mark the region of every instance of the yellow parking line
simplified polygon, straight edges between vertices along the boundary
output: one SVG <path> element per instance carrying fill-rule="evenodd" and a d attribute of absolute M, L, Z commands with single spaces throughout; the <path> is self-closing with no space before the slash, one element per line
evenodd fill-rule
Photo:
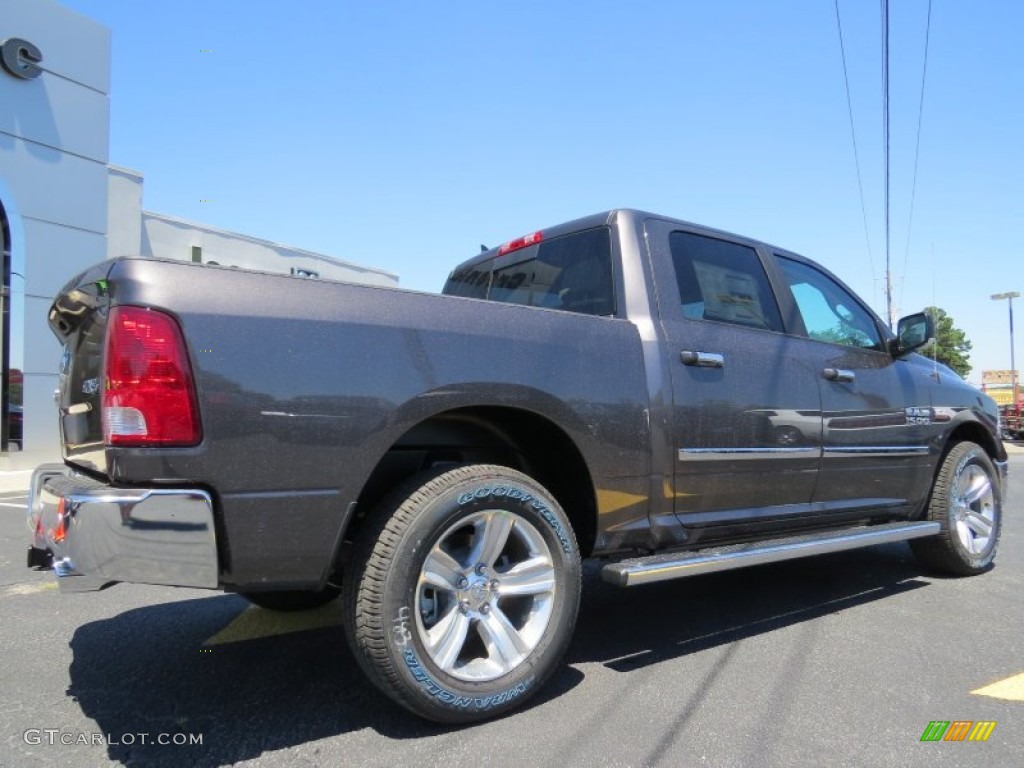
<path fill-rule="evenodd" d="M 624 492 L 610 490 L 598 489 L 597 494 L 598 508 L 600 514 L 608 514 L 647 501 L 647 496 L 637 495 Z"/>
<path fill-rule="evenodd" d="M 321 608 L 291 613 L 270 611 L 254 606 L 250 606 L 241 612 L 235 619 L 219 632 L 205 641 L 202 646 L 208 646 L 239 642 L 260 638 L 341 625 L 342 621 L 340 601 L 335 601 Z"/>
<path fill-rule="evenodd" d="M 29 595 L 51 590 L 56 590 L 58 586 L 57 582 L 52 580 L 32 582 L 16 584 L 8 586 L 0 590 L 0 598 L 7 597 Z"/>
<path fill-rule="evenodd" d="M 1024 673 L 1016 675 L 993 683 L 973 691 L 970 693 L 1001 699 L 1015 701 L 1024 701 Z"/>

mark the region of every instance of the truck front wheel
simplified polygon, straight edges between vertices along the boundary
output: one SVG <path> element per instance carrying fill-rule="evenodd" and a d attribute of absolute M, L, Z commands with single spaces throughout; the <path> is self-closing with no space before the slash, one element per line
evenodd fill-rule
<path fill-rule="evenodd" d="M 554 497 L 526 475 L 502 466 L 472 465 L 421 475 L 404 486 L 370 518 L 360 537 L 345 583 L 346 632 L 356 657 L 372 681 L 391 698 L 417 714 L 439 722 L 462 723 L 494 717 L 520 705 L 538 690 L 556 669 L 571 639 L 580 597 L 580 554 L 571 526 Z"/>
<path fill-rule="evenodd" d="M 982 447 L 972 442 L 960 442 L 951 449 L 942 461 L 933 488 L 927 511 L 927 519 L 940 523 L 941 529 L 937 536 L 911 540 L 910 546 L 917 557 L 933 569 L 953 575 L 968 576 L 984 572 L 990 568 L 994 559 L 1001 530 L 1002 511 L 1000 480 L 991 460 Z"/>

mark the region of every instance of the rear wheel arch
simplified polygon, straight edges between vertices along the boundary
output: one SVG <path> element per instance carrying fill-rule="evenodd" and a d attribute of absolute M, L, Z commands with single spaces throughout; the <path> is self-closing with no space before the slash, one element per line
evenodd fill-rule
<path fill-rule="evenodd" d="M 491 463 L 509 467 L 524 473 L 548 489 L 568 516 L 583 556 L 592 552 L 597 533 L 597 503 L 592 476 L 581 451 L 564 429 L 551 420 L 534 412 L 516 408 L 486 406 L 459 408 L 435 414 L 411 427 L 391 445 L 372 470 L 358 497 L 355 517 L 350 521 L 341 539 L 349 545 L 358 536 L 365 518 L 396 486 L 430 468 L 472 463 Z M 344 562 L 337 562 L 335 567 L 344 567 Z"/>

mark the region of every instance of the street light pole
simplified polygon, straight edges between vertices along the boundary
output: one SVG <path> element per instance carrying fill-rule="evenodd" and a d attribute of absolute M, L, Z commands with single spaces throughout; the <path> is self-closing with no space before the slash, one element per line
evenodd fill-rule
<path fill-rule="evenodd" d="M 992 295 L 990 299 L 997 300 L 1008 300 L 1009 312 L 1010 346 L 1011 374 L 1013 387 L 1012 402 L 1014 412 L 1019 414 L 1019 386 L 1015 358 L 1013 315 L 1013 299 L 1021 296 L 1021 292 L 1008 292 Z"/>

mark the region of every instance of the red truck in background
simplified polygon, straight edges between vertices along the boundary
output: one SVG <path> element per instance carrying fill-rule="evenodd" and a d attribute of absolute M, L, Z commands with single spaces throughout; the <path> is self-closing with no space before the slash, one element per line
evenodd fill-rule
<path fill-rule="evenodd" d="M 1015 405 L 1009 404 L 1000 407 L 1000 419 L 1003 439 L 1020 440 L 1024 439 L 1024 416 L 1020 401 Z"/>

